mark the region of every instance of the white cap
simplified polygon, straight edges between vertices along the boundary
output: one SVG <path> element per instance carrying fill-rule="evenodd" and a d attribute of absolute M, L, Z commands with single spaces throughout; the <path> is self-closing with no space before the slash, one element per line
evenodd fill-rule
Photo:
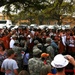
<path fill-rule="evenodd" d="M 26 37 L 30 38 L 32 36 L 29 35 Z"/>

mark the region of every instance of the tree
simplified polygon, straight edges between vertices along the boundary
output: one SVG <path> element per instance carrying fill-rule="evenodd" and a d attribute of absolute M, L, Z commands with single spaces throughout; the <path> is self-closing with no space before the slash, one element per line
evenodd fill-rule
<path fill-rule="evenodd" d="M 49 17 L 50 19 L 54 19 L 58 21 L 58 25 L 61 25 L 62 24 L 62 20 L 64 17 L 63 15 L 66 11 L 66 15 L 65 18 L 68 14 L 71 14 L 72 14 L 75 7 L 70 3 L 72 2 L 68 3 L 70 2 L 63 2 L 63 0 L 55 0 L 55 1 L 48 6 L 47 6 L 45 10 L 43 10 L 43 13 L 46 14 L 45 17 Z M 71 16 L 72 15 L 70 15 L 70 16 Z"/>
<path fill-rule="evenodd" d="M 48 19 L 53 19 L 57 20 L 59 25 L 63 24 L 62 23 L 62 18 L 61 17 L 65 12 L 63 11 L 66 11 L 68 13 L 72 14 L 72 13 L 74 9 L 74 7 L 70 1 L 70 3 L 66 2 L 63 2 L 63 0 L 1 0 L 1 4 L 2 3 L 0 6 L 3 5 L 6 5 L 5 9 L 8 9 L 6 11 L 9 16 L 11 14 L 10 11 L 18 13 L 17 12 L 18 10 L 22 11 L 20 12 L 25 11 L 23 12 L 29 14 L 24 17 L 28 17 L 26 16 L 30 17 L 31 17 L 31 16 L 35 18 L 39 17 L 39 15 L 43 14 L 41 15 L 44 16 L 45 19 L 50 20 Z M 13 5 L 14 5 L 13 9 L 14 7 L 13 11 L 11 7 Z M 35 14 L 37 14 L 37 17 L 36 16 Z M 41 12 L 41 13 L 38 12 L 42 11 Z"/>

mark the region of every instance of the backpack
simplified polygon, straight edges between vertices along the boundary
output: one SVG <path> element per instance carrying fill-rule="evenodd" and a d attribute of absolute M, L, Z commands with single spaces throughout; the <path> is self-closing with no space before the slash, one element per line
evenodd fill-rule
<path fill-rule="evenodd" d="M 45 46 L 44 44 L 42 52 L 45 53 L 47 53 L 47 50 L 46 50 L 48 46 L 51 46 L 49 45 Z"/>

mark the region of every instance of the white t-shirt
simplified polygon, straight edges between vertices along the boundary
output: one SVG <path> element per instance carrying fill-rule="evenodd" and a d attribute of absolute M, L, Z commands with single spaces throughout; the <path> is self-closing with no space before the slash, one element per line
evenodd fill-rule
<path fill-rule="evenodd" d="M 10 48 L 13 48 L 14 46 L 15 40 L 11 39 L 10 42 Z"/>
<path fill-rule="evenodd" d="M 18 69 L 18 66 L 15 60 L 13 59 L 8 59 L 8 58 L 4 60 L 2 64 L 1 68 L 5 69 L 5 75 L 16 75 L 14 73 L 14 69 Z M 6 73 L 9 69 L 10 72 L 8 74 Z"/>
<path fill-rule="evenodd" d="M 66 36 L 62 36 L 62 42 L 65 47 L 66 40 Z"/>

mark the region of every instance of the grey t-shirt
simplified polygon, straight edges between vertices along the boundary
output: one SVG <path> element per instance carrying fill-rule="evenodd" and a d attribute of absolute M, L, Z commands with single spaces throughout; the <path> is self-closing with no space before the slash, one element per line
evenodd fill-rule
<path fill-rule="evenodd" d="M 8 58 L 4 60 L 2 64 L 1 68 L 5 69 L 5 75 L 16 75 L 14 73 L 14 69 L 18 69 L 18 66 L 15 60 L 13 59 L 8 59 Z M 9 71 L 8 73 L 6 72 Z"/>

